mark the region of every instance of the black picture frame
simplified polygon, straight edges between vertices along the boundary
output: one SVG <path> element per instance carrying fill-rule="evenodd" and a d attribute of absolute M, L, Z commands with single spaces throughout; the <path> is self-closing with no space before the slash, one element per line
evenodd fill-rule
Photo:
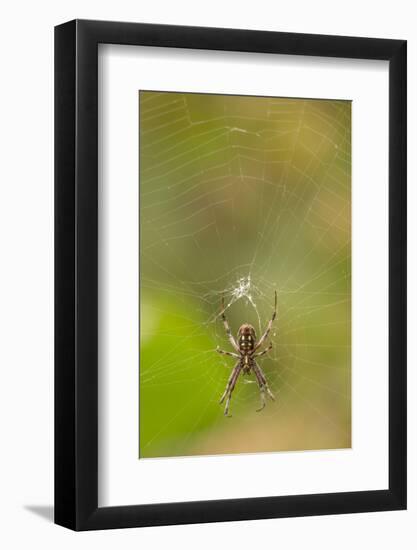
<path fill-rule="evenodd" d="M 96 21 L 74 20 L 55 27 L 55 523 L 76 530 L 86 530 L 330 514 L 406 509 L 406 41 L 213 28 L 204 28 Z M 381 60 L 389 61 L 389 489 L 383 490 L 190 502 L 103 507 L 98 506 L 98 244 L 98 44 L 117 44 L 232 51 Z"/>

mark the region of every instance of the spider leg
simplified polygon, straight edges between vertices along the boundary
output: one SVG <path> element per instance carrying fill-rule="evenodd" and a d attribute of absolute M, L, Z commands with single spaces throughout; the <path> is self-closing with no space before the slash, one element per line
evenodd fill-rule
<path fill-rule="evenodd" d="M 239 352 L 239 348 L 231 332 L 231 330 L 226 317 L 225 314 L 225 309 L 224 296 L 222 299 L 222 309 L 221 316 L 225 329 L 228 338 L 231 344 L 236 351 Z"/>
<path fill-rule="evenodd" d="M 252 358 L 260 357 L 266 354 L 271 350 L 273 346 L 271 342 L 268 347 L 266 349 L 259 353 L 252 355 Z"/>
<path fill-rule="evenodd" d="M 259 340 L 256 345 L 254 349 L 254 351 L 255 351 L 261 347 L 267 338 L 269 334 L 276 316 L 277 308 L 277 294 L 275 290 L 275 302 L 274 309 L 271 320 L 270 320 L 264 333 Z"/>
<path fill-rule="evenodd" d="M 218 348 L 216 348 L 216 352 L 220 354 L 230 356 L 236 358 L 240 358 L 240 355 L 227 351 L 222 350 Z"/>
<path fill-rule="evenodd" d="M 266 392 L 270 398 L 270 399 L 275 400 L 275 398 L 273 394 L 269 388 L 266 378 L 262 370 L 254 360 L 252 366 L 259 385 L 261 401 L 261 407 L 256 411 L 259 412 L 266 406 L 265 393 Z"/>
<path fill-rule="evenodd" d="M 235 366 L 229 378 L 225 391 L 220 399 L 219 403 L 222 404 L 226 397 L 226 403 L 224 413 L 225 416 L 231 416 L 227 413 L 229 412 L 229 407 L 232 393 L 236 384 L 238 378 L 242 368 L 241 360 Z"/>

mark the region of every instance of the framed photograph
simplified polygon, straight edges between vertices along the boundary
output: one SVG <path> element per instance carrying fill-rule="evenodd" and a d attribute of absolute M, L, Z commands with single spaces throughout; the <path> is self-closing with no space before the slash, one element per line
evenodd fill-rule
<path fill-rule="evenodd" d="M 55 257 L 56 261 L 55 400 L 55 523 L 76 530 L 83 530 L 393 510 L 406 508 L 406 41 L 395 40 L 77 20 L 55 28 Z"/>

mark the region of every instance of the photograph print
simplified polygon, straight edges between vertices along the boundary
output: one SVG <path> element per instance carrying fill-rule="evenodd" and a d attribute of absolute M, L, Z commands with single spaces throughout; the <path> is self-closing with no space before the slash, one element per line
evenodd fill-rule
<path fill-rule="evenodd" d="M 346 100 L 226 95 L 140 90 L 139 95 L 139 181 L 140 337 L 139 382 L 139 459 L 246 453 L 262 453 L 351 448 L 351 102 Z"/>

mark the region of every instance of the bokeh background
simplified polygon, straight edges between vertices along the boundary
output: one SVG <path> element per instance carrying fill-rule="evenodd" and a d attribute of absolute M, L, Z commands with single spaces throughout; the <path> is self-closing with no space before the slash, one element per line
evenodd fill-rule
<path fill-rule="evenodd" d="M 140 358 L 139 458 L 235 453 L 343 448 L 351 447 L 351 103 L 347 101 L 173 93 L 139 91 L 140 175 Z M 277 400 L 258 413 L 259 391 L 253 376 L 239 379 L 231 400 L 231 418 L 226 418 L 219 402 L 235 360 L 216 354 L 216 346 L 231 350 L 219 317 L 222 295 L 228 305 L 226 313 L 234 334 L 242 323 L 251 322 L 260 335 L 272 314 L 275 289 L 278 294 L 278 313 L 271 339 L 274 347 L 270 354 L 259 360 Z"/>

